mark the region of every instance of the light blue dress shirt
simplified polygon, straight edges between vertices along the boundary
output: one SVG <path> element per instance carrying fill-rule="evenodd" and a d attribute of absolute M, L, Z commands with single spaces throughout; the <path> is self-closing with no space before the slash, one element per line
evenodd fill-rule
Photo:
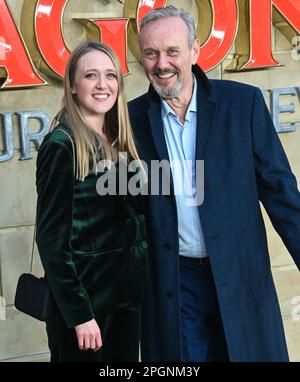
<path fill-rule="evenodd" d="M 165 100 L 161 100 L 161 112 L 166 143 L 170 160 L 176 201 L 178 221 L 179 247 L 179 255 L 189 257 L 206 257 L 207 255 L 198 209 L 198 207 L 188 202 L 195 195 L 196 175 L 196 141 L 197 119 L 197 82 L 194 77 L 194 86 L 192 98 L 187 111 L 184 124 L 180 122 L 178 117 Z"/>

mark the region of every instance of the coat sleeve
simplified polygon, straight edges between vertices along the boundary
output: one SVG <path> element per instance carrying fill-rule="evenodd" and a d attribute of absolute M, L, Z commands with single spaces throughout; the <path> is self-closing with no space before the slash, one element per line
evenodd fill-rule
<path fill-rule="evenodd" d="M 297 186 L 297 181 L 291 169 L 285 153 L 260 90 L 256 89 L 253 105 L 252 116 L 252 127 L 254 158 L 258 189 L 259 197 L 265 208 L 269 216 L 274 227 L 292 256 L 299 269 L 300 269 L 300 195 Z"/>
<path fill-rule="evenodd" d="M 89 321 L 94 317 L 91 302 L 83 286 L 78 277 L 72 258 L 71 236 L 72 230 L 73 202 L 74 177 L 73 174 L 73 154 L 63 142 L 49 140 L 41 145 L 38 155 L 36 179 L 38 199 L 37 204 L 36 231 L 36 240 L 39 252 L 48 282 L 56 302 L 65 321 L 67 327 L 73 327 L 81 323 Z"/>

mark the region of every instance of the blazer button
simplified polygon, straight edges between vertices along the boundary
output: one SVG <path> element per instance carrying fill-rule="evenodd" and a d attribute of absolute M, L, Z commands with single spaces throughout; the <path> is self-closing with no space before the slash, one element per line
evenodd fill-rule
<path fill-rule="evenodd" d="M 172 247 L 171 243 L 167 242 L 166 241 L 163 245 L 163 248 L 167 250 L 171 250 L 172 248 Z"/>
<path fill-rule="evenodd" d="M 146 241 L 141 241 L 141 243 L 140 243 L 142 248 L 146 249 L 147 247 L 148 249 L 148 245 Z"/>
<path fill-rule="evenodd" d="M 145 219 L 144 215 L 140 214 L 142 215 L 139 215 L 139 220 L 140 222 L 144 222 L 145 220 Z"/>

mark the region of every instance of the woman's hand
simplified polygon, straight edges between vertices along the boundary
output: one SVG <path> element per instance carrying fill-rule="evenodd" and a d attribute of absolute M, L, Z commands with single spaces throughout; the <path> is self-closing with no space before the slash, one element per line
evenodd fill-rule
<path fill-rule="evenodd" d="M 102 344 L 102 341 L 100 329 L 95 319 L 93 319 L 89 321 L 79 325 L 75 326 L 75 329 L 78 341 L 78 345 L 80 350 L 86 350 L 91 349 L 95 351 L 97 351 L 101 348 Z"/>

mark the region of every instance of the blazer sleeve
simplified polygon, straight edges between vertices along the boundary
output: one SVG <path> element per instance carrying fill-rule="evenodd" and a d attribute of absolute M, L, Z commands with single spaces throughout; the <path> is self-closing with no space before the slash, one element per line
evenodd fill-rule
<path fill-rule="evenodd" d="M 38 152 L 36 180 L 38 198 L 37 203 L 36 232 L 36 241 L 41 259 L 49 285 L 61 313 L 66 323 L 67 327 L 73 327 L 84 322 L 91 320 L 94 316 L 92 306 L 88 295 L 78 277 L 72 258 L 71 236 L 72 230 L 73 202 L 74 179 L 73 170 L 73 153 L 64 142 L 48 140 L 42 144 Z"/>
<path fill-rule="evenodd" d="M 297 181 L 291 169 L 285 153 L 260 90 L 256 89 L 253 105 L 252 116 L 252 129 L 254 152 L 254 158 L 258 189 L 259 197 L 265 208 L 271 220 L 274 227 L 282 239 L 300 270 L 300 195 L 297 186 Z"/>

